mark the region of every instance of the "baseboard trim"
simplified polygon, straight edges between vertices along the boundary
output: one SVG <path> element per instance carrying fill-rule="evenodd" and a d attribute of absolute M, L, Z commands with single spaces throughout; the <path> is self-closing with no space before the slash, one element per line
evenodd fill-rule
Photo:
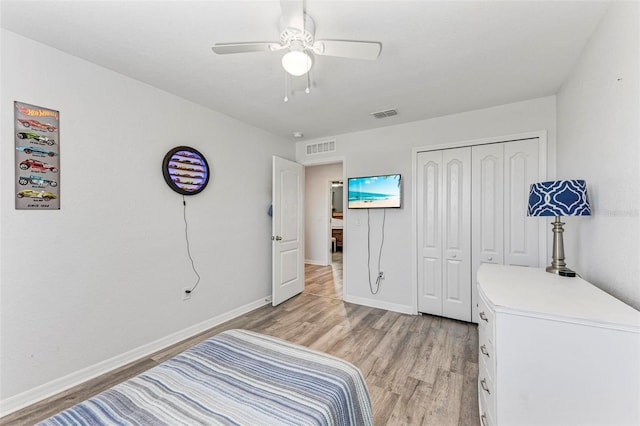
<path fill-rule="evenodd" d="M 346 302 L 391 311 L 406 314 L 412 315 L 416 315 L 415 309 L 411 306 L 385 302 L 366 298 L 346 295 L 344 295 L 343 300 Z"/>
<path fill-rule="evenodd" d="M 266 295 L 265 297 L 225 313 L 189 327 L 109 359 L 54 380 L 29 390 L 0 401 L 0 417 L 3 417 L 28 406 L 36 403 L 127 364 L 152 354 L 230 320 L 270 303 Z"/>
<path fill-rule="evenodd" d="M 320 261 L 316 260 L 309 259 L 305 259 L 304 263 L 307 264 L 322 266 L 327 266 L 329 265 L 325 262 Z"/>

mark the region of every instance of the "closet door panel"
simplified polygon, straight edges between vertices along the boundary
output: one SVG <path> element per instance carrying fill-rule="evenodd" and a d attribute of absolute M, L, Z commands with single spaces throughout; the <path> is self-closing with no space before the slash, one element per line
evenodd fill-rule
<path fill-rule="evenodd" d="M 467 321 L 471 320 L 470 240 L 471 222 L 470 218 L 471 162 L 471 148 L 466 148 L 443 150 L 443 164 L 444 170 L 443 189 L 444 193 L 443 208 L 443 255 L 444 259 L 443 278 L 443 315 L 448 317 Z"/>
<path fill-rule="evenodd" d="M 504 260 L 504 214 L 504 148 L 502 143 L 472 146 L 472 252 L 472 318 L 475 322 L 478 317 L 477 312 L 478 295 L 477 286 L 477 271 L 482 263 L 491 263 L 502 264 Z"/>
<path fill-rule="evenodd" d="M 527 140 L 504 143 L 505 163 L 505 197 L 504 201 L 505 209 L 505 256 L 504 263 L 511 265 L 539 267 L 539 242 L 538 223 L 536 218 L 527 217 L 527 204 L 530 185 L 539 180 L 538 139 Z"/>
<path fill-rule="evenodd" d="M 442 273 L 440 260 L 426 257 L 422 261 L 421 269 L 423 286 L 422 287 L 421 295 L 422 303 L 420 309 L 421 312 L 431 313 L 437 315 L 442 315 L 441 302 L 441 296 L 442 292 L 441 287 L 441 281 Z"/>
<path fill-rule="evenodd" d="M 480 263 L 503 263 L 503 182 L 504 178 L 503 169 L 503 144 L 491 144 L 473 147 L 472 211 L 473 231 L 472 239 L 473 243 L 473 251 Z"/>
<path fill-rule="evenodd" d="M 436 151 L 418 153 L 418 184 L 417 189 L 418 201 L 418 251 L 419 255 L 418 270 L 418 287 L 419 291 L 418 304 L 418 311 L 442 316 L 442 190 L 441 186 L 442 176 L 442 151 Z"/>

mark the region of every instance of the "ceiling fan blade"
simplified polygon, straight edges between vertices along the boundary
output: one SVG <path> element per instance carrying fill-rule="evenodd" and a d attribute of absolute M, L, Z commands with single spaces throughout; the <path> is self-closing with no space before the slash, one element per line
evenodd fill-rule
<path fill-rule="evenodd" d="M 304 30 L 304 7 L 303 0 L 280 0 L 281 7 L 284 26 L 294 28 L 301 30 Z"/>
<path fill-rule="evenodd" d="M 285 47 L 276 42 L 249 42 L 245 43 L 215 43 L 211 49 L 217 54 L 229 54 L 253 52 L 270 51 L 280 50 Z"/>
<path fill-rule="evenodd" d="M 313 46 L 313 51 L 319 55 L 343 57 L 348 58 L 370 60 L 374 60 L 378 58 L 381 51 L 382 45 L 380 42 L 345 40 L 317 40 Z"/>

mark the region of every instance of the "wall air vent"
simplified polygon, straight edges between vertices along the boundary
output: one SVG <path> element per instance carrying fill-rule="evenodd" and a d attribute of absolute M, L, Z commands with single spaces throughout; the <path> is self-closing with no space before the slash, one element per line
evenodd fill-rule
<path fill-rule="evenodd" d="M 306 154 L 308 155 L 321 154 L 331 152 L 335 152 L 336 146 L 335 139 L 330 141 L 320 142 L 306 145 Z"/>
<path fill-rule="evenodd" d="M 381 111 L 370 113 L 374 118 L 379 119 L 380 119 L 397 115 L 398 113 L 397 109 L 388 109 L 390 110 Z"/>

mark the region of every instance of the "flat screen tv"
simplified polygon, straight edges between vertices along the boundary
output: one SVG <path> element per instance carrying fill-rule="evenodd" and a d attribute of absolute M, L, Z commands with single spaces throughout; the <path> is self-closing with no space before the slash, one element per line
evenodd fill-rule
<path fill-rule="evenodd" d="M 401 185 L 401 174 L 391 174 L 389 175 L 384 175 L 360 177 L 348 178 L 348 209 L 354 209 L 385 208 L 400 208 L 402 196 Z"/>

